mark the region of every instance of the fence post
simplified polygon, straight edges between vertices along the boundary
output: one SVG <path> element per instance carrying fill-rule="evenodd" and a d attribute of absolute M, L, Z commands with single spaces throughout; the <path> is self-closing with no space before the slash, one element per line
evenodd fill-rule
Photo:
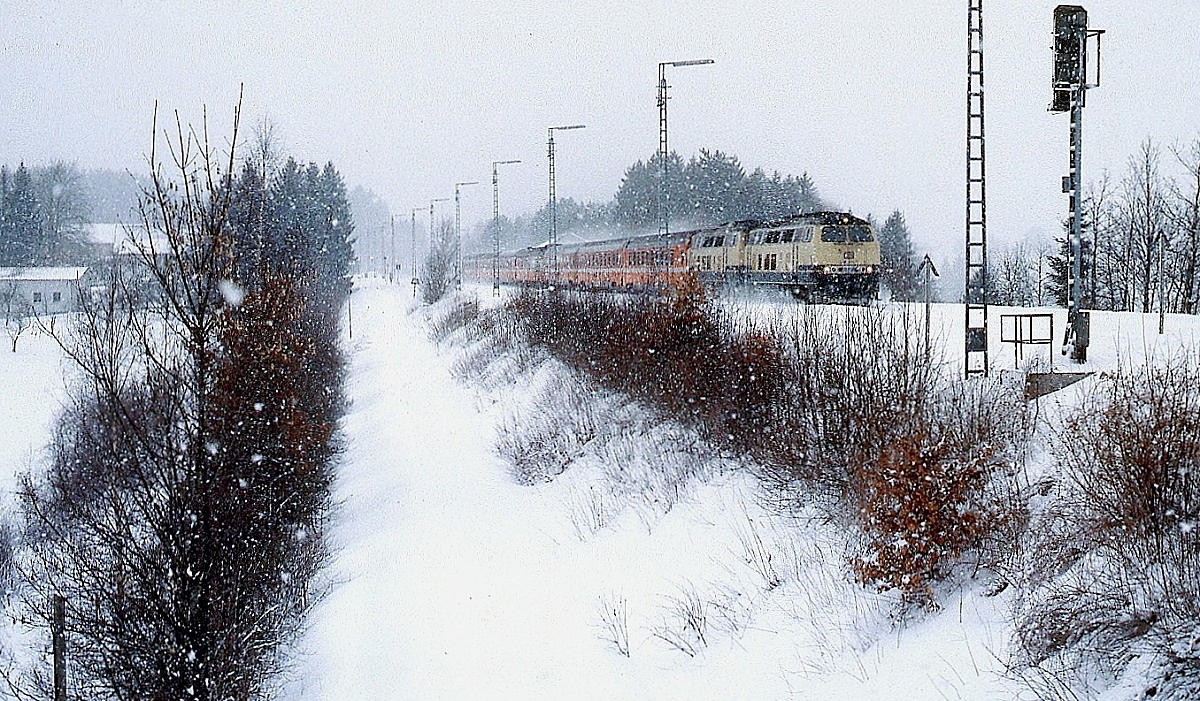
<path fill-rule="evenodd" d="M 53 599 L 52 638 L 54 701 L 66 701 L 66 653 L 65 630 L 65 598 L 56 594 Z"/>

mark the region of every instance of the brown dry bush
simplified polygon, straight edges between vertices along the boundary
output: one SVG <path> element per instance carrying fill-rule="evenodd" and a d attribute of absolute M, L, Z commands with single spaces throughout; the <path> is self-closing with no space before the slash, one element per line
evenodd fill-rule
<path fill-rule="evenodd" d="M 1093 394 L 1065 421 L 1054 443 L 1060 478 L 1037 524 L 1023 590 L 1028 592 L 1018 623 L 1018 665 L 1041 667 L 1066 659 L 1075 668 L 1107 670 L 1111 681 L 1133 657 L 1150 654 L 1162 661 L 1156 691 L 1160 698 L 1193 698 L 1200 689 L 1200 514 L 1200 363 L 1190 354 L 1157 367 L 1125 369 L 1102 378 Z"/>
<path fill-rule="evenodd" d="M 967 551 L 975 552 L 975 565 L 992 565 L 1009 557 L 1023 520 L 1021 507 L 1003 499 L 996 478 L 1010 475 L 1024 414 L 1014 395 L 995 383 L 952 383 L 918 341 L 920 328 L 913 316 L 868 308 L 803 307 L 765 322 L 740 318 L 705 300 L 701 290 L 685 289 L 668 299 L 560 292 L 520 295 L 506 310 L 531 345 L 540 346 L 614 391 L 633 397 L 697 429 L 710 443 L 752 457 L 785 501 L 819 501 L 862 534 L 852 564 L 860 580 L 882 589 L 899 588 L 907 602 L 933 606 L 932 582 L 946 575 Z"/>
<path fill-rule="evenodd" d="M 935 605 L 933 583 L 949 574 L 947 568 L 969 548 L 978 544 L 993 522 L 992 515 L 980 499 L 987 485 L 994 456 L 986 450 L 963 458 L 946 442 L 934 442 L 920 433 L 901 437 L 886 447 L 874 462 L 859 472 L 853 488 L 864 533 L 864 553 L 851 561 L 855 574 L 860 581 L 873 584 L 880 590 L 898 589 L 906 602 L 928 606 Z"/>
<path fill-rule="evenodd" d="M 441 305 L 430 315 L 429 326 L 430 336 L 436 341 L 443 341 L 455 332 L 465 328 L 480 317 L 480 304 L 476 298 L 457 297 Z"/>

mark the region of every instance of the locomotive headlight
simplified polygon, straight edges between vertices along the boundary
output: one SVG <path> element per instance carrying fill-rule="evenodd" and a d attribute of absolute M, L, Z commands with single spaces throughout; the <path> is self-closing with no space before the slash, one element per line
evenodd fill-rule
<path fill-rule="evenodd" d="M 871 274 L 875 271 L 874 270 L 873 266 L 867 266 L 866 271 L 867 274 Z"/>
<path fill-rule="evenodd" d="M 825 266 L 823 269 L 823 274 L 828 275 L 832 274 L 832 268 L 829 266 Z"/>

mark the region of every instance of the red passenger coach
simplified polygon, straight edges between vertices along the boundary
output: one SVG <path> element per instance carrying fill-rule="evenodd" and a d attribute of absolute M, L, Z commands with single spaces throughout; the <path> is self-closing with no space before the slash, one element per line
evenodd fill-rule
<path fill-rule="evenodd" d="M 559 246 L 558 277 L 560 284 L 568 287 L 637 290 L 665 289 L 677 284 L 688 271 L 687 251 L 690 238 L 686 233 L 654 235 Z"/>
<path fill-rule="evenodd" d="M 498 267 L 499 281 L 505 284 L 532 285 L 547 285 L 556 280 L 557 286 L 582 289 L 643 290 L 663 290 L 678 284 L 688 272 L 688 249 L 691 231 L 580 243 L 557 245 L 557 256 L 553 256 L 547 244 L 501 254 Z M 464 259 L 464 272 L 468 279 L 480 282 L 489 281 L 493 274 L 493 255 L 477 254 Z"/>

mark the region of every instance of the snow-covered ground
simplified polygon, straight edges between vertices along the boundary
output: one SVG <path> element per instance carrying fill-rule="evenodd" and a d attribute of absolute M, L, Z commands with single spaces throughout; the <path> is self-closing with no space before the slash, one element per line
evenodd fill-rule
<path fill-rule="evenodd" d="M 749 476 L 721 461 L 690 484 L 686 497 L 668 511 L 626 507 L 594 534 L 577 526 L 594 493 L 607 494 L 603 466 L 584 457 L 550 483 L 519 486 L 494 449 L 497 423 L 520 411 L 548 368 L 533 369 L 515 385 L 489 397 L 459 383 L 450 373 L 455 354 L 428 341 L 420 314 L 405 314 L 410 298 L 403 289 L 376 286 L 356 291 L 349 392 L 353 404 L 344 426 L 349 449 L 337 488 L 342 507 L 336 531 L 340 583 L 315 616 L 296 698 L 533 699 L 851 699 L 994 698 L 1001 694 L 1007 611 L 1003 597 L 987 598 L 970 588 L 942 614 L 898 630 L 887 617 L 893 603 L 848 581 L 837 535 L 816 523 L 784 520 L 761 507 L 759 491 Z M 679 615 L 689 601 L 706 616 L 705 642 L 692 657 L 661 639 L 686 629 Z M 601 602 L 626 601 L 630 655 L 621 655 L 602 627 Z M 748 545 L 762 539 L 786 581 L 772 590 L 747 561 Z"/>
<path fill-rule="evenodd" d="M 336 486 L 334 587 L 315 613 L 294 681 L 285 690 L 290 699 L 984 699 L 1013 698 L 1021 689 L 1003 675 L 1010 629 L 1007 595 L 984 597 L 987 581 L 970 584 L 934 615 L 898 626 L 889 617 L 894 600 L 854 585 L 846 574 L 841 535 L 819 522 L 781 516 L 765 506 L 755 480 L 725 457 L 701 454 L 667 501 L 636 499 L 613 490 L 611 459 L 628 460 L 634 473 L 655 454 L 642 444 L 665 440 L 688 445 L 687 433 L 637 417 L 635 407 L 617 407 L 629 421 L 605 452 L 586 453 L 553 481 L 520 485 L 495 448 L 497 437 L 531 412 L 537 392 L 563 372 L 553 362 L 534 364 L 508 385 L 470 386 L 452 373 L 462 348 L 429 341 L 423 312 L 410 313 L 411 289 L 362 279 L 352 298 L 354 335 L 348 339 L 350 408 L 343 427 L 347 448 Z M 11 494 L 17 473 L 36 463 L 64 394 L 65 362 L 51 338 L 26 336 L 17 353 L 0 352 L 0 479 Z M 1195 344 L 1200 327 L 1194 318 L 1170 316 L 1162 338 L 1154 316 L 1096 313 L 1090 369 L 1107 369 L 1121 360 L 1162 357 Z M 935 305 L 935 333 L 951 362 L 961 344 L 959 305 Z M 620 653 L 602 612 L 623 603 L 628 614 L 628 657 Z M 1012 351 L 993 334 L 993 368 L 1012 367 Z M 770 588 L 754 553 L 768 553 L 782 583 Z M 1071 402 L 1081 386 L 1042 402 Z M 686 624 L 687 613 L 704 618 L 700 632 Z M 1057 369 L 1074 369 L 1063 362 L 1053 347 Z M 1053 309 L 1060 334 L 1064 312 Z"/>
<path fill-rule="evenodd" d="M 12 495 L 17 486 L 17 475 L 28 470 L 39 462 L 51 434 L 54 420 L 65 398 L 66 380 L 72 366 L 54 339 L 35 327 L 25 331 L 18 340 L 18 352 L 11 352 L 11 340 L 2 335 L 4 347 L 0 350 L 0 487 L 5 495 L 5 504 L 12 503 Z"/>

